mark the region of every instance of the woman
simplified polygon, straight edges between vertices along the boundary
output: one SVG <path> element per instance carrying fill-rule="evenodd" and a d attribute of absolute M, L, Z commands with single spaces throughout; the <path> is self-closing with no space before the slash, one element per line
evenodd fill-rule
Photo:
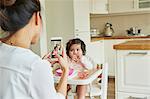
<path fill-rule="evenodd" d="M 1 38 L 0 45 L 0 99 L 54 99 L 64 99 L 66 95 L 67 85 L 68 66 L 67 61 L 65 55 L 63 55 L 64 57 L 58 56 L 60 55 L 56 55 L 61 66 L 63 71 L 63 74 L 58 85 L 56 89 L 55 90 L 53 77 L 50 66 L 51 65 L 48 61 L 44 60 L 42 60 L 39 56 L 35 54 L 29 49 L 31 44 L 35 44 L 38 40 L 42 29 L 42 20 L 40 14 L 40 2 L 37 0 L 0 0 L 0 23 L 1 29 L 6 33 L 4 34 L 8 34 L 5 38 Z"/>

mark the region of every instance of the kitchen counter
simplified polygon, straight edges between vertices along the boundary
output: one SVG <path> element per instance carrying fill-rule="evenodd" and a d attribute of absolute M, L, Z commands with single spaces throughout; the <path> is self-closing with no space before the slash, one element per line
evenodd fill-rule
<path fill-rule="evenodd" d="M 146 38 L 150 38 L 150 36 L 120 36 L 106 37 L 102 37 L 99 36 L 95 37 L 91 37 L 91 41 L 105 40 L 119 39 L 135 39 Z"/>
<path fill-rule="evenodd" d="M 131 40 L 133 41 L 128 41 L 120 44 L 114 45 L 113 48 L 119 50 L 150 50 L 150 40 Z"/>

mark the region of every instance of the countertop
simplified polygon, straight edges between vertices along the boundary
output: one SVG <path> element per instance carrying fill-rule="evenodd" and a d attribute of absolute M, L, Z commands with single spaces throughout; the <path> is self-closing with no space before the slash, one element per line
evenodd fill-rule
<path fill-rule="evenodd" d="M 114 45 L 113 48 L 119 50 L 150 50 L 150 40 L 131 40 L 133 41 L 128 41 L 120 44 Z"/>
<path fill-rule="evenodd" d="M 150 38 L 150 36 L 118 36 L 108 37 L 104 37 L 100 36 L 102 37 L 98 36 L 96 37 L 91 37 L 91 41 L 105 40 L 119 39 L 135 39 L 146 38 Z"/>

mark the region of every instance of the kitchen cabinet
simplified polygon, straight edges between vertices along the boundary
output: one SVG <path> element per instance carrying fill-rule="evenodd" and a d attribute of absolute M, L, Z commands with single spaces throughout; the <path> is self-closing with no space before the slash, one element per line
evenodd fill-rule
<path fill-rule="evenodd" d="M 73 15 L 74 19 L 74 24 L 75 32 L 89 31 L 90 27 L 90 24 L 89 21 L 90 23 L 89 18 L 89 1 L 87 0 L 73 0 L 73 1 L 74 17 Z"/>
<path fill-rule="evenodd" d="M 106 59 L 104 59 L 107 63 L 108 61 L 109 66 L 108 71 L 108 75 L 114 77 L 115 75 L 115 64 L 116 66 L 115 62 L 116 58 L 115 60 L 116 54 L 116 52 L 114 48 L 113 50 L 113 45 L 114 45 L 125 42 L 125 41 L 129 41 L 134 40 L 136 39 L 114 39 L 110 40 L 104 40 L 104 51 L 105 55 L 104 53 L 105 57 L 104 58 Z M 140 40 L 150 40 L 149 38 L 143 38 L 145 39 L 139 38 L 137 39 Z"/>
<path fill-rule="evenodd" d="M 136 97 L 140 99 L 140 97 L 142 97 L 141 99 L 149 99 L 143 97 L 148 97 L 149 94 L 150 96 L 150 68 L 149 70 L 150 62 L 150 51 L 146 50 L 125 50 L 127 51 L 118 50 L 117 53 L 117 61 L 116 74 L 117 90 L 117 94 L 118 98 L 116 99 L 127 99 L 122 97 L 125 97 L 121 94 L 118 92 L 124 92 L 123 94 L 127 93 L 131 93 L 129 95 L 125 95 L 125 96 L 129 96 Z M 145 94 L 140 96 L 133 95 L 136 94 Z"/>
<path fill-rule="evenodd" d="M 138 9 L 141 10 L 150 10 L 150 0 L 137 0 L 138 3 L 137 4 Z"/>
<path fill-rule="evenodd" d="M 128 42 L 113 46 L 116 50 L 116 72 L 115 76 L 116 92 L 116 99 L 150 99 L 150 67 L 149 69 L 150 63 L 150 43 L 149 45 L 150 40 L 135 40 Z"/>
<path fill-rule="evenodd" d="M 127 12 L 135 11 L 135 0 L 109 0 L 109 13 L 114 13 Z"/>
<path fill-rule="evenodd" d="M 148 94 L 142 94 L 130 93 L 126 93 L 120 92 L 119 92 L 117 97 L 116 95 L 116 99 L 150 99 L 150 95 Z"/>
<path fill-rule="evenodd" d="M 90 41 L 90 30 L 89 13 L 89 0 L 54 0 L 46 0 L 46 15 L 47 29 L 48 37 L 47 35 L 48 41 L 48 48 L 50 48 L 50 43 L 49 45 L 50 39 L 51 37 L 55 37 L 58 36 L 63 38 L 63 44 L 65 45 L 68 40 L 76 37 L 80 38 L 88 45 Z"/>
<path fill-rule="evenodd" d="M 108 0 L 90 0 L 90 13 L 93 14 L 108 14 Z"/>
<path fill-rule="evenodd" d="M 144 11 L 150 11 L 150 0 L 109 0 L 109 13 L 118 13 L 129 12 Z"/>
<path fill-rule="evenodd" d="M 95 52 L 94 50 L 94 53 L 98 53 L 96 56 L 95 58 L 94 56 L 94 60 L 99 60 L 98 55 L 102 55 L 104 57 L 101 57 L 101 61 L 102 59 L 103 61 L 108 63 L 109 65 L 108 71 L 108 75 L 111 77 L 114 77 L 115 75 L 116 70 L 115 72 L 116 62 L 116 52 L 114 48 L 113 47 L 114 45 L 122 43 L 126 41 L 141 40 L 150 40 L 149 38 L 131 38 L 133 39 L 129 38 L 125 38 L 127 39 L 111 39 L 97 40 L 94 42 L 98 41 L 102 42 L 98 45 L 98 43 L 96 43 L 92 42 L 92 46 L 90 47 L 90 56 L 92 56 L 91 54 L 93 54 L 93 51 L 92 51 L 94 47 Z M 95 46 L 99 46 L 101 48 L 99 48 Z M 100 49 L 104 49 L 105 50 L 100 50 Z M 102 54 L 103 52 L 105 54 Z M 101 54 L 99 54 L 100 52 Z"/>
<path fill-rule="evenodd" d="M 79 38 L 83 40 L 86 44 L 87 46 L 90 42 L 90 23 L 89 8 L 89 1 L 87 0 L 73 0 L 74 17 L 74 36 L 75 38 Z"/>

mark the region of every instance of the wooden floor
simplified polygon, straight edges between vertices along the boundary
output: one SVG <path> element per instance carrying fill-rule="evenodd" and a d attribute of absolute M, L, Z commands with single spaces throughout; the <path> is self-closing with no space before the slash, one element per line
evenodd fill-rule
<path fill-rule="evenodd" d="M 108 92 L 107 99 L 115 99 L 115 78 L 109 78 L 108 83 Z"/>
<path fill-rule="evenodd" d="M 108 88 L 107 99 L 115 99 L 115 78 L 109 78 L 108 81 Z M 86 99 L 91 99 L 88 97 L 86 97 Z M 97 97 L 95 98 L 93 99 L 100 99 Z"/>

